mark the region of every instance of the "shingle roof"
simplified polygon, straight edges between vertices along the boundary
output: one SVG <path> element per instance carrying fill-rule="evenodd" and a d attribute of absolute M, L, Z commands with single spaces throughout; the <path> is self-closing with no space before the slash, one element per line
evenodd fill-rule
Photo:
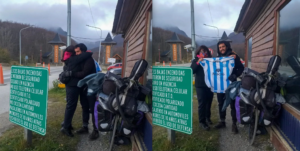
<path fill-rule="evenodd" d="M 185 43 L 179 39 L 178 35 L 174 32 L 171 38 L 172 39 L 165 41 L 168 43 Z"/>
<path fill-rule="evenodd" d="M 115 45 L 118 44 L 114 41 L 113 40 L 110 34 L 111 33 L 108 33 L 104 41 L 101 42 L 101 45 L 107 45 L 107 44 L 111 45 Z"/>
<path fill-rule="evenodd" d="M 222 36 L 220 40 L 218 41 L 227 41 L 231 42 L 231 41 L 228 37 L 225 31 L 224 31 Z"/>
<path fill-rule="evenodd" d="M 42 55 L 43 58 L 45 58 L 49 57 L 52 53 L 52 51 L 48 52 L 47 52 Z"/>
<path fill-rule="evenodd" d="M 53 40 L 47 43 L 50 44 L 60 44 L 65 45 L 65 43 L 63 42 L 58 34 L 57 32 Z"/>
<path fill-rule="evenodd" d="M 168 51 L 164 51 L 160 54 L 162 57 L 167 56 L 170 52 L 170 50 L 166 50 Z"/>

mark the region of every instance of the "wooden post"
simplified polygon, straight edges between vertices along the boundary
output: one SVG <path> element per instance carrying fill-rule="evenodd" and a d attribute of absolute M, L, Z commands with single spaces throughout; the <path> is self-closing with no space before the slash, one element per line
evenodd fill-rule
<path fill-rule="evenodd" d="M 170 141 L 173 145 L 175 142 L 175 131 L 170 129 L 167 129 L 168 133 L 168 141 Z"/>
<path fill-rule="evenodd" d="M 32 131 L 25 128 L 24 129 L 24 139 L 26 140 L 27 144 L 27 145 L 31 145 L 32 143 Z"/>

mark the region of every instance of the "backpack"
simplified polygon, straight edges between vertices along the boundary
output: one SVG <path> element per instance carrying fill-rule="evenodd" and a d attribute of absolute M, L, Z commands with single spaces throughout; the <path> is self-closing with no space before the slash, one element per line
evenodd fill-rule
<path fill-rule="evenodd" d="M 59 74 L 59 81 L 64 84 L 66 84 L 70 81 L 71 77 L 68 77 L 64 76 L 65 71 L 69 71 L 69 67 L 67 66 L 65 67 L 68 69 L 64 69 L 64 71 Z"/>

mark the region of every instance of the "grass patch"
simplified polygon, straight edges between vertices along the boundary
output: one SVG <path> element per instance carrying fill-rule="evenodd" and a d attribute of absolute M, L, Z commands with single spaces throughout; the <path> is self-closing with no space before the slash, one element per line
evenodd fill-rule
<path fill-rule="evenodd" d="M 211 129 L 210 131 L 205 131 L 201 128 L 199 127 L 198 114 L 198 104 L 197 99 L 195 96 L 193 99 L 193 131 L 191 135 L 185 134 L 180 132 L 176 132 L 175 136 L 176 134 L 175 144 L 171 144 L 167 139 L 167 129 L 159 126 L 154 125 L 153 128 L 153 150 L 166 151 L 171 151 L 169 150 L 176 151 L 214 151 L 218 150 L 219 142 L 219 138 L 220 134 L 219 131 L 212 128 Z M 219 118 L 218 117 L 217 102 L 215 98 L 214 100 L 211 109 L 211 119 L 213 123 L 217 123 Z M 192 95 L 196 95 L 196 92 L 194 87 L 194 94 Z"/>
<path fill-rule="evenodd" d="M 23 138 L 24 128 L 17 125 L 12 128 L 4 133 L 0 139 L 0 150 L 3 151 L 12 151 L 10 150 L 17 151 L 71 151 L 76 150 L 77 145 L 79 141 L 80 136 L 76 135 L 74 138 L 70 138 L 61 134 L 60 130 L 61 126 L 61 122 L 63 121 L 65 108 L 66 104 L 65 97 L 65 89 L 51 89 L 49 92 L 49 96 L 47 118 L 47 122 L 46 135 L 44 136 L 38 134 L 33 132 L 32 146 L 27 145 Z M 81 109 L 82 108 L 78 107 L 75 113 L 72 125 L 76 128 L 74 129 L 81 127 L 82 122 L 81 119 Z"/>

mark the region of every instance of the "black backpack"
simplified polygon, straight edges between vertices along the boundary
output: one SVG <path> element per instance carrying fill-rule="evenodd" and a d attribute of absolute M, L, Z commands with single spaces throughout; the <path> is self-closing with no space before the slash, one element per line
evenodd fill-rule
<path fill-rule="evenodd" d="M 64 66 L 68 69 L 64 69 L 64 71 L 59 74 L 59 81 L 64 84 L 66 84 L 70 81 L 71 77 L 68 77 L 64 76 L 64 73 L 67 71 L 69 71 L 69 67 L 68 66 Z"/>

